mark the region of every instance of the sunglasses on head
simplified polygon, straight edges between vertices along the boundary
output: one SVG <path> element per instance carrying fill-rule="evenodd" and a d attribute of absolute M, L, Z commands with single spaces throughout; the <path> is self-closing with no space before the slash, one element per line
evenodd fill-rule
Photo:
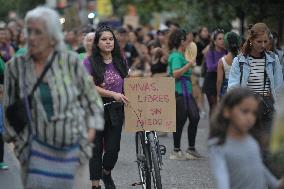
<path fill-rule="evenodd" d="M 219 28 L 218 28 L 214 30 L 212 34 L 213 38 L 213 39 L 217 39 L 216 38 L 219 33 L 223 33 L 224 34 L 225 33 L 223 29 Z"/>

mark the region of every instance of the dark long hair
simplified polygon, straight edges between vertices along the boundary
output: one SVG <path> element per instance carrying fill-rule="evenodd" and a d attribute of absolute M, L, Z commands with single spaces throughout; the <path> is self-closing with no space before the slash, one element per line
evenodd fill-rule
<path fill-rule="evenodd" d="M 234 57 L 238 55 L 240 47 L 241 41 L 241 40 L 238 34 L 237 34 L 233 32 L 227 32 L 224 37 L 224 42 L 226 50 L 232 53 Z"/>
<path fill-rule="evenodd" d="M 104 63 L 103 58 L 100 52 L 102 52 L 101 51 L 98 46 L 99 40 L 102 35 L 103 32 L 111 32 L 113 36 L 114 40 L 114 48 L 111 54 L 112 54 L 112 59 L 114 66 L 122 78 L 126 78 L 128 71 L 127 67 L 127 63 L 126 61 L 123 57 L 120 50 L 119 44 L 112 30 L 107 26 L 100 26 L 95 32 L 95 36 L 93 45 L 92 50 L 92 54 L 90 58 L 90 60 L 92 68 L 92 74 L 94 78 L 95 84 L 98 85 L 102 84 L 104 80 L 104 76 L 106 64 Z"/>
<path fill-rule="evenodd" d="M 186 40 L 186 32 L 184 30 L 180 29 L 177 29 L 173 31 L 172 32 L 169 37 L 168 44 L 168 46 L 170 50 L 177 49 L 179 48 L 182 43 L 182 40 Z"/>
<path fill-rule="evenodd" d="M 214 43 L 217 38 L 218 35 L 221 34 L 225 34 L 224 30 L 220 28 L 218 28 L 214 30 L 211 35 L 210 50 L 214 51 L 215 49 L 215 44 Z"/>
<path fill-rule="evenodd" d="M 232 109 L 239 104 L 245 99 L 253 97 L 254 98 L 258 101 L 260 101 L 259 100 L 255 93 L 254 93 L 250 90 L 246 88 L 236 88 L 231 90 L 225 95 L 220 103 L 216 108 L 211 118 L 210 123 L 210 128 L 209 139 L 216 138 L 218 138 L 218 144 L 220 145 L 225 144 L 227 131 L 230 123 L 230 122 L 231 121 L 224 117 L 224 109 L 229 108 L 227 109 Z M 259 137 L 257 132 L 261 126 L 261 119 L 260 121 L 261 114 L 262 113 L 258 112 L 256 121 L 253 127 L 251 128 L 250 132 L 259 142 Z"/>

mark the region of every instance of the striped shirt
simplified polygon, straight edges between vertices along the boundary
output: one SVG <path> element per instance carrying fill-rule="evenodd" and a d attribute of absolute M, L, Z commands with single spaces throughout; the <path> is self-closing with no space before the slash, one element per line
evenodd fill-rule
<path fill-rule="evenodd" d="M 41 140 L 48 144 L 58 147 L 68 146 L 78 142 L 80 143 L 83 150 L 88 145 L 92 145 L 87 142 L 87 132 L 88 128 L 103 129 L 104 124 L 103 113 L 103 106 L 102 101 L 95 88 L 93 83 L 88 77 L 88 75 L 83 66 L 79 61 L 78 56 L 69 52 L 61 52 L 56 55 L 50 68 L 45 75 L 45 80 L 48 84 L 51 93 L 54 113 L 49 120 L 42 104 L 39 87 L 35 92 L 32 101 L 32 132 Z M 4 106 L 5 111 L 9 105 L 15 102 L 16 99 L 24 96 L 23 77 L 24 79 L 24 68 L 26 69 L 25 82 L 27 86 L 26 90 L 30 93 L 37 80 L 33 60 L 27 55 L 13 58 L 8 64 L 5 71 Z M 15 150 L 16 154 L 19 158 L 27 145 L 28 137 L 28 127 L 21 133 L 18 136 L 7 121 L 6 126 L 8 136 L 12 137 L 16 137 L 16 143 Z M 85 154 L 91 155 L 90 152 Z"/>
<path fill-rule="evenodd" d="M 265 94 L 270 93 L 271 89 L 270 88 L 270 81 L 267 75 L 266 78 L 266 82 L 264 82 L 265 72 L 265 66 L 266 62 L 265 61 L 265 57 L 259 58 L 254 58 L 250 56 L 249 58 L 251 62 L 250 69 L 250 74 L 248 80 L 247 86 L 254 92 L 260 94 Z M 264 86 L 265 83 L 265 88 Z"/>

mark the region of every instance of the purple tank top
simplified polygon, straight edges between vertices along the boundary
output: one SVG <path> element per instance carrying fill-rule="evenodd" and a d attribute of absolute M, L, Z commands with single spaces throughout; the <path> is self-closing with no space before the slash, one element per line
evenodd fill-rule
<path fill-rule="evenodd" d="M 111 64 L 106 64 L 106 66 L 104 76 L 104 89 L 112 91 L 119 93 L 122 93 L 123 91 L 123 87 L 124 81 L 122 77 L 121 77 L 119 73 L 115 68 L 113 64 L 114 63 L 109 63 Z M 85 58 L 83 61 L 83 63 L 85 67 L 89 74 L 92 74 L 92 69 L 91 64 L 88 58 Z"/>
<path fill-rule="evenodd" d="M 207 68 L 207 72 L 217 72 L 217 67 L 219 59 L 223 57 L 226 53 L 226 51 L 219 51 L 213 50 L 209 50 L 205 57 L 205 60 Z"/>

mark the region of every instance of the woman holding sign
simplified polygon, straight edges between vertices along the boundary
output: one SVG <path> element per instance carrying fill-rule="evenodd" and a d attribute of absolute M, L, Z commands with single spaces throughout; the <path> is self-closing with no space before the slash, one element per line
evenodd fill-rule
<path fill-rule="evenodd" d="M 125 60 L 121 54 L 118 42 L 112 30 L 106 26 L 101 26 L 96 30 L 92 53 L 89 64 L 85 62 L 85 66 L 89 72 L 93 77 L 97 90 L 101 96 L 105 105 L 104 110 L 104 114 L 105 122 L 104 131 L 97 131 L 94 142 L 95 146 L 93 150 L 93 157 L 90 161 L 90 178 L 92 181 L 92 189 L 100 189 L 100 179 L 102 179 L 106 189 L 114 189 L 116 188 L 113 180 L 111 176 L 111 171 L 114 167 L 117 161 L 120 148 L 121 133 L 124 120 L 124 112 L 123 103 L 125 103 L 129 100 L 123 94 L 124 79 L 127 75 L 127 65 Z"/>
<path fill-rule="evenodd" d="M 168 44 L 171 51 L 168 59 L 170 75 L 176 79 L 176 109 L 178 110 L 176 114 L 176 131 L 173 135 L 174 143 L 174 149 L 169 158 L 175 160 L 198 159 L 202 157 L 195 148 L 195 142 L 198 124 L 200 119 L 199 115 L 199 111 L 196 103 L 192 95 L 192 85 L 190 79 L 192 68 L 196 61 L 187 61 L 184 56 L 184 52 L 187 44 L 186 39 L 186 32 L 180 29 L 177 29 L 170 34 Z M 189 145 L 187 150 L 185 154 L 181 151 L 180 146 L 182 131 L 182 129 L 188 117 L 190 122 L 188 126 L 188 141 Z"/>

